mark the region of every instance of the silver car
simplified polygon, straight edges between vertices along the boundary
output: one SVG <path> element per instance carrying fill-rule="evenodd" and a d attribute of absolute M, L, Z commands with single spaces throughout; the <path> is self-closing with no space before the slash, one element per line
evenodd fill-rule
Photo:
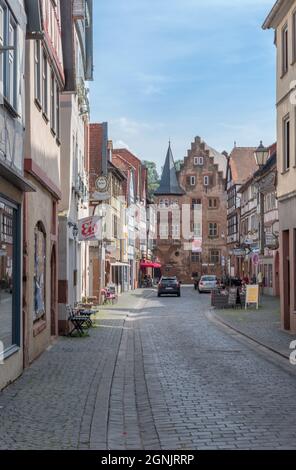
<path fill-rule="evenodd" d="M 204 275 L 206 276 L 202 276 L 199 282 L 199 284 L 198 289 L 200 293 L 206 292 L 210 292 L 218 286 L 218 281 L 217 276 L 213 275 Z"/>

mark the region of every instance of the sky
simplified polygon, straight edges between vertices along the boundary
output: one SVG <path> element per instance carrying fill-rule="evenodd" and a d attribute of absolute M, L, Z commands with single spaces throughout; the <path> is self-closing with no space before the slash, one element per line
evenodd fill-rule
<path fill-rule="evenodd" d="M 272 144 L 276 138 L 275 91 L 275 49 L 273 31 L 263 31 L 261 27 L 275 0 L 94 0 L 94 80 L 90 85 L 91 122 L 107 121 L 109 125 L 109 139 L 113 140 L 115 147 L 126 147 L 143 160 L 155 161 L 160 169 L 163 163 L 170 139 L 175 160 L 183 159 L 196 135 L 200 136 L 212 147 L 230 152 L 236 140 L 237 146 L 258 146 L 261 139 L 265 145 Z"/>

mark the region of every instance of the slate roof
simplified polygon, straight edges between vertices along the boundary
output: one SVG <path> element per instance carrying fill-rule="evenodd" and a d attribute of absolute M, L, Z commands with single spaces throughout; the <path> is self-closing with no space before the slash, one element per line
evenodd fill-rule
<path fill-rule="evenodd" d="M 166 195 L 184 195 L 185 193 L 181 188 L 178 181 L 176 171 L 174 160 L 170 143 L 168 149 L 164 167 L 163 170 L 160 184 L 159 188 L 153 193 L 157 196 Z"/>

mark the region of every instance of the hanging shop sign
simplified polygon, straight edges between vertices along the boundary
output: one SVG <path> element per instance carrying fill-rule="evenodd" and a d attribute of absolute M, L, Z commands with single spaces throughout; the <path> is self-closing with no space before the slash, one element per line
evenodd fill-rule
<path fill-rule="evenodd" d="M 78 231 L 79 229 L 78 235 L 79 241 L 89 241 L 98 240 L 102 239 L 100 237 L 102 232 L 101 225 L 101 218 L 98 216 L 93 216 L 87 218 L 81 219 L 78 223 Z"/>
<path fill-rule="evenodd" d="M 92 195 L 91 199 L 94 201 L 105 201 L 109 199 L 110 199 L 111 195 L 109 189 L 109 178 L 106 176 L 101 176 L 99 177 L 98 177 L 95 183 L 95 188 L 96 190 Z"/>
<path fill-rule="evenodd" d="M 234 249 L 232 253 L 233 253 L 234 256 L 239 257 L 245 257 L 246 255 L 246 250 L 243 248 L 236 248 L 238 249 Z"/>

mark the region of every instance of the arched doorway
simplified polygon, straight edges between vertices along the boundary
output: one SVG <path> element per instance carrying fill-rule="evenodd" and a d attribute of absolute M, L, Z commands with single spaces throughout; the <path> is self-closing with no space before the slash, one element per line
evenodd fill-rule
<path fill-rule="evenodd" d="M 57 334 L 57 279 L 56 274 L 57 276 L 56 257 L 56 249 L 55 244 L 52 249 L 51 258 L 51 336 L 56 336 Z"/>

